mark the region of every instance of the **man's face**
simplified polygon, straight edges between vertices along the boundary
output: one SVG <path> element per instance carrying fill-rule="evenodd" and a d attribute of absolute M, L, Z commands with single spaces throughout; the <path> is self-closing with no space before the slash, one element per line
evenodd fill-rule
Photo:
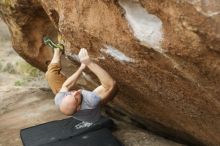
<path fill-rule="evenodd" d="M 70 91 L 70 94 L 64 97 L 64 99 L 63 99 L 61 104 L 60 107 L 61 112 L 66 115 L 71 115 L 75 113 L 79 110 L 81 101 L 81 97 L 80 90 L 76 90 L 78 91 Z"/>

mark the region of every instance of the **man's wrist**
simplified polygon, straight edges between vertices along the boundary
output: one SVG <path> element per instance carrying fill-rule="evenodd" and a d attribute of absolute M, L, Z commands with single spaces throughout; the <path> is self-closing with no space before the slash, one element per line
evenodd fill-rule
<path fill-rule="evenodd" d="M 88 62 L 87 62 L 86 66 L 91 66 L 89 65 L 93 64 L 93 61 L 91 60 Z"/>
<path fill-rule="evenodd" d="M 81 62 L 83 63 L 87 66 L 93 61 L 89 58 L 86 59 Z"/>
<path fill-rule="evenodd" d="M 86 65 L 84 64 L 83 66 L 81 63 L 81 67 L 80 65 L 79 70 L 83 71 L 85 69 Z"/>

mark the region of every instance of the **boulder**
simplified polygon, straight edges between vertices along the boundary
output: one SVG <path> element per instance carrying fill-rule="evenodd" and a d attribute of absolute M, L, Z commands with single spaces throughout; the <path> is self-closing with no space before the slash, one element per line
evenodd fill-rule
<path fill-rule="evenodd" d="M 80 64 L 75 57 L 81 47 L 87 48 L 91 57 L 101 66 L 111 74 L 118 84 L 119 90 L 117 95 L 111 103 L 113 107 L 124 111 L 134 119 L 140 122 L 150 129 L 167 137 L 173 137 L 195 145 L 220 145 L 220 48 L 220 1 L 216 0 L 209 1 L 205 0 L 110 0 L 95 0 L 91 1 L 85 0 L 4 0 L 0 2 L 0 14 L 10 30 L 13 47 L 19 55 L 23 57 L 29 63 L 43 71 L 46 71 L 48 63 L 50 62 L 53 52 L 43 44 L 42 37 L 49 36 L 55 41 L 58 34 L 62 35 L 63 42 L 66 49 L 66 58 L 71 59 L 73 64 Z M 98 79 L 87 70 L 83 75 L 89 82 L 98 83 Z M 64 68 L 68 68 L 68 64 Z"/>

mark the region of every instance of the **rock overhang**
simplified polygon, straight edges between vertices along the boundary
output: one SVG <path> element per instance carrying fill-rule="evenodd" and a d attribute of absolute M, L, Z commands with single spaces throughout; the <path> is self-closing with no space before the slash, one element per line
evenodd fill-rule
<path fill-rule="evenodd" d="M 117 80 L 120 92 L 113 102 L 114 106 L 118 106 L 133 116 L 147 123 L 146 125 L 168 135 L 180 135 L 176 137 L 193 142 L 196 142 L 208 145 L 214 145 L 218 143 L 219 131 L 218 125 L 220 121 L 219 115 L 220 109 L 219 101 L 218 97 L 220 93 L 219 84 L 220 78 L 219 41 L 218 14 L 212 15 L 203 15 L 209 14 L 208 7 L 204 11 L 200 11 L 198 3 L 189 3 L 186 1 L 172 1 L 132 0 L 106 1 L 88 1 L 84 0 L 78 1 L 45 1 L 10 1 L 7 6 L 2 3 L 0 5 L 1 16 L 8 25 L 12 35 L 13 46 L 16 51 L 31 64 L 45 71 L 48 64 L 52 56 L 52 50 L 43 46 L 42 37 L 46 35 L 52 37 L 55 41 L 58 31 L 63 36 L 67 54 L 77 54 L 78 50 L 82 47 L 88 48 L 90 55 Z M 91 82 L 97 82 L 93 75 L 89 76 Z M 134 9 L 138 9 L 138 14 L 134 13 Z M 153 34 L 152 40 L 149 34 Z M 76 59 L 73 63 L 78 64 Z"/>

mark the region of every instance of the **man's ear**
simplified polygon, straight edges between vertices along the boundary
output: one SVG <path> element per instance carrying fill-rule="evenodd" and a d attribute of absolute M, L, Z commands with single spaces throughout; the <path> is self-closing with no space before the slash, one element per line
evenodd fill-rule
<path fill-rule="evenodd" d="M 80 94 L 81 94 L 81 90 L 77 90 L 76 92 Z"/>
<path fill-rule="evenodd" d="M 77 108 L 77 111 L 79 111 L 81 106 L 80 104 Z"/>

